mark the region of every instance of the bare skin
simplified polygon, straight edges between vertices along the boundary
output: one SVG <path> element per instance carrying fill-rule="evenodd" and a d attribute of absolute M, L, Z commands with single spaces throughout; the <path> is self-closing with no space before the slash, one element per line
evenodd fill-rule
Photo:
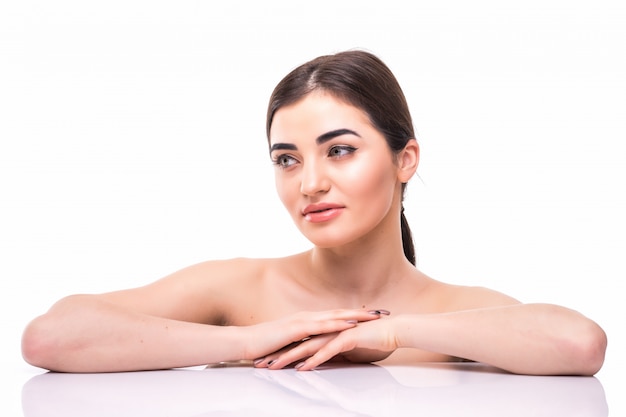
<path fill-rule="evenodd" d="M 304 285 L 293 277 L 302 276 L 312 252 L 287 258 L 262 260 L 239 259 L 201 264 L 191 267 L 144 287 L 99 295 L 72 296 L 60 301 L 45 315 L 33 321 L 25 333 L 25 344 L 36 350 L 25 352 L 25 357 L 34 365 L 53 370 L 75 372 L 103 372 L 191 366 L 220 361 L 261 359 L 256 365 L 278 369 L 319 353 L 298 369 L 311 369 L 342 353 L 362 346 L 375 352 L 346 354 L 345 359 L 366 362 L 384 359 L 388 363 L 406 363 L 455 360 L 459 357 L 487 362 L 513 372 L 529 374 L 595 374 L 601 365 L 595 358 L 603 347 L 584 340 L 602 331 L 592 322 L 571 310 L 549 305 L 523 305 L 505 295 L 483 288 L 453 286 L 435 281 L 416 270 L 389 289 L 374 297 L 351 295 L 349 303 L 337 294 L 326 293 L 317 287 Z M 391 322 L 397 318 L 400 327 L 413 322 L 413 329 L 402 338 L 399 332 L 387 339 L 378 336 L 389 332 L 388 326 L 376 328 L 377 322 Z M 287 353 L 273 353 L 292 343 L 316 334 L 325 334 L 300 345 Z M 39 333 L 47 321 L 54 321 L 57 325 L 53 336 Z M 373 344 L 361 335 L 348 333 L 349 329 L 375 332 Z M 381 306 L 392 312 L 390 316 L 369 313 Z M 47 342 L 42 345 L 28 343 L 28 337 Z M 320 312 L 301 317 L 302 311 Z M 231 272 L 213 280 L 218 272 Z M 318 346 L 311 344 L 317 340 L 323 342 Z M 529 354 L 529 345 L 536 349 Z M 355 310 L 343 310 L 347 305 Z"/>
<path fill-rule="evenodd" d="M 401 186 L 416 172 L 420 152 L 416 141 L 411 139 L 399 154 L 392 155 L 384 139 L 363 112 L 327 94 L 313 92 L 300 101 L 276 111 L 271 134 L 272 157 L 276 165 L 276 183 L 279 196 L 301 232 L 314 244 L 312 250 L 285 258 L 212 261 L 191 266 L 146 286 L 97 295 L 75 295 L 60 300 L 45 314 L 33 320 L 25 330 L 22 343 L 23 357 L 34 366 L 65 372 L 105 372 L 173 368 L 236 360 L 252 360 L 256 366 L 277 369 L 292 365 L 305 372 L 333 359 L 366 362 L 409 363 L 465 359 L 484 362 L 515 373 L 593 375 L 603 364 L 607 336 L 596 323 L 574 311 L 558 306 L 543 304 L 523 304 L 506 295 L 485 288 L 455 286 L 436 281 L 415 268 L 403 255 L 400 225 Z"/>

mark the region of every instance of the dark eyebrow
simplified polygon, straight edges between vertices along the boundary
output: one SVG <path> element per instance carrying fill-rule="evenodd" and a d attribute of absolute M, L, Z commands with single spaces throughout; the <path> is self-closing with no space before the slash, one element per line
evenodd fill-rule
<path fill-rule="evenodd" d="M 348 134 L 353 135 L 359 137 L 361 136 L 354 131 L 349 129 L 338 129 L 323 134 L 316 138 L 316 144 L 320 145 L 336 137 Z M 289 143 L 275 143 L 270 148 L 270 153 L 276 150 L 297 150 L 296 145 Z"/>
<path fill-rule="evenodd" d="M 357 133 L 349 129 L 338 129 L 323 134 L 319 136 L 316 140 L 316 144 L 320 145 L 336 137 L 348 134 L 353 135 L 360 137 Z"/>
<path fill-rule="evenodd" d="M 276 150 L 297 150 L 297 148 L 294 144 L 286 143 L 277 143 L 272 145 L 270 149 L 270 153 L 271 153 Z"/>

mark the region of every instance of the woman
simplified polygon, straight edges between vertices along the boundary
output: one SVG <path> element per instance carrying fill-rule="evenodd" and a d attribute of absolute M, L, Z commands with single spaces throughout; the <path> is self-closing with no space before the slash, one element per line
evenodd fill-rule
<path fill-rule="evenodd" d="M 254 366 L 278 369 L 291 365 L 304 372 L 330 360 L 395 363 L 462 360 L 481 361 L 518 374 L 595 374 L 603 364 L 607 338 L 599 326 L 579 313 L 556 305 L 522 304 L 508 296 L 485 288 L 455 286 L 436 281 L 416 269 L 412 239 L 402 208 L 403 191 L 418 167 L 419 153 L 406 100 L 392 72 L 374 55 L 361 51 L 348 51 L 315 59 L 291 71 L 276 87 L 270 99 L 267 118 L 267 134 L 278 194 L 299 229 L 314 244 L 310 251 L 279 259 L 234 259 L 197 264 L 143 287 L 96 295 L 73 295 L 59 301 L 45 314 L 33 320 L 24 331 L 22 347 L 25 360 L 38 367 L 64 372 L 101 372 L 158 369 L 239 360 L 253 360 Z"/>

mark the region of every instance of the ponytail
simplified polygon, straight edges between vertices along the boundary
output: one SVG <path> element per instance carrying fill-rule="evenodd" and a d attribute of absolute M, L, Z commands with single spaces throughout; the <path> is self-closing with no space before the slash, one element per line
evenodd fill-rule
<path fill-rule="evenodd" d="M 411 231 L 408 223 L 404 213 L 404 206 L 401 209 L 401 229 L 403 249 L 405 256 L 415 267 L 416 263 L 415 249 Z"/>

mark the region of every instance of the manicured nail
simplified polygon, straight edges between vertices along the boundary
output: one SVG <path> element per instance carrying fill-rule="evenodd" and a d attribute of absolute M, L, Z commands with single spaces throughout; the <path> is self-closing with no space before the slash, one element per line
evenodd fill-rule
<path fill-rule="evenodd" d="M 368 311 L 368 313 L 378 315 L 390 315 L 390 312 L 386 310 L 379 309 L 377 310 L 372 310 Z"/>
<path fill-rule="evenodd" d="M 347 323 L 352 324 L 356 324 L 359 322 L 356 320 L 346 320 Z"/>
<path fill-rule="evenodd" d="M 254 360 L 253 364 L 256 365 L 261 364 L 259 363 L 263 362 L 263 360 L 265 359 L 262 358 Z"/>
<path fill-rule="evenodd" d="M 296 370 L 299 369 L 305 365 L 305 364 L 304 360 L 303 362 L 298 363 L 295 367 Z"/>

